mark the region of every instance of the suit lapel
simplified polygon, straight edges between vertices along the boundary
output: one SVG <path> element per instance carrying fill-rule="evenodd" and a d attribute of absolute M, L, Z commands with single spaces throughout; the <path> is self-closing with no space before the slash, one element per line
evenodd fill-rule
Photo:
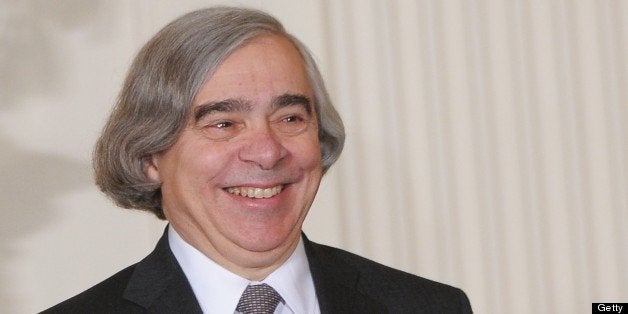
<path fill-rule="evenodd" d="M 159 241 L 154 251 L 144 259 L 138 263 L 124 293 L 124 298 L 146 308 L 149 313 L 202 313 L 194 294 L 183 272 L 171 251 L 168 243 L 167 230 Z"/>
<path fill-rule="evenodd" d="M 329 248 L 309 241 L 305 235 L 303 235 L 305 249 L 313 279 L 320 308 L 322 313 L 385 313 L 386 311 L 382 304 L 360 291 L 360 273 L 348 264 L 334 255 L 330 254 Z"/>

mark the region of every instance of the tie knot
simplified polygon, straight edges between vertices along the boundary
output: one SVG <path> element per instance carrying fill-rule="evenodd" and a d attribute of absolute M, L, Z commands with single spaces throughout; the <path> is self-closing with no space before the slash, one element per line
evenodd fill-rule
<path fill-rule="evenodd" d="M 269 314 L 274 312 L 279 302 L 284 302 L 281 296 L 270 286 L 264 283 L 265 284 L 251 285 L 248 286 L 243 293 L 236 308 L 237 311 L 244 314 Z"/>

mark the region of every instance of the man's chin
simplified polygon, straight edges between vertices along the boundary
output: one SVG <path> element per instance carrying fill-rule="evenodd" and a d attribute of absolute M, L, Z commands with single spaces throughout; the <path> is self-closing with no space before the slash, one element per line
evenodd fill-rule
<path fill-rule="evenodd" d="M 266 254 L 276 252 L 280 254 L 284 251 L 292 249 L 298 241 L 298 237 L 301 233 L 295 235 L 285 232 L 260 232 L 253 235 L 244 235 L 239 242 L 240 247 L 252 253 L 259 254 Z"/>

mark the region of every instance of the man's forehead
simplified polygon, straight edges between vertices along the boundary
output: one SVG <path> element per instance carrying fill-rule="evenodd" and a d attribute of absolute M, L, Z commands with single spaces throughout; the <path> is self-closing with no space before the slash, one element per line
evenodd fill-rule
<path fill-rule="evenodd" d="M 193 102 L 195 106 L 230 99 L 253 103 L 266 102 L 273 103 L 275 99 L 282 95 L 303 95 L 310 102 L 313 92 L 302 57 L 291 41 L 281 36 L 263 36 L 257 38 L 237 49 L 222 62 L 206 80 L 199 90 Z"/>
<path fill-rule="evenodd" d="M 301 69 L 305 69 L 305 63 L 299 51 L 292 41 L 283 36 L 275 35 L 266 35 L 253 38 L 231 52 L 216 68 L 207 80 L 211 80 L 215 77 L 229 75 L 241 76 L 254 74 L 256 69 L 265 70 L 276 68 L 290 70 L 285 73 L 287 75 L 295 75 L 296 70 Z"/>

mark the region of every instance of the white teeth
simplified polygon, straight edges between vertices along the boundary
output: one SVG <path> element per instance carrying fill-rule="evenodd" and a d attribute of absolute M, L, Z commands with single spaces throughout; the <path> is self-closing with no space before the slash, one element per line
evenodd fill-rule
<path fill-rule="evenodd" d="M 231 187 L 227 189 L 227 193 L 228 192 L 235 195 L 239 195 L 244 197 L 255 198 L 259 199 L 262 198 L 269 198 L 274 196 L 278 194 L 283 190 L 283 186 L 281 185 L 270 188 L 262 189 L 263 188 L 243 187 Z"/>

